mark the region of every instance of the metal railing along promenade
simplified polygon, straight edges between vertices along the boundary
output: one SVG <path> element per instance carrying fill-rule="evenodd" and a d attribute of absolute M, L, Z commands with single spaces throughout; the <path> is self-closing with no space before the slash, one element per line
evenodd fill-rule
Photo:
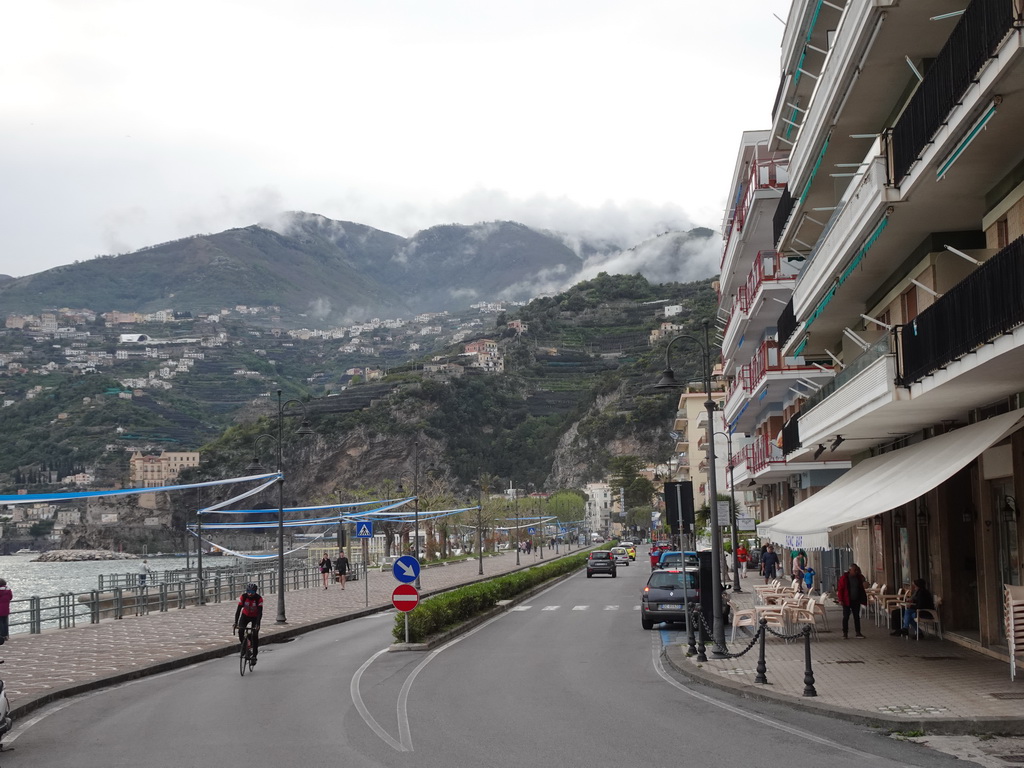
<path fill-rule="evenodd" d="M 68 629 L 80 624 L 96 624 L 102 621 L 185 608 L 190 605 L 235 600 L 249 582 L 256 582 L 262 595 L 276 594 L 278 590 L 278 576 L 276 568 L 257 570 L 240 567 L 204 573 L 202 588 L 194 571 L 170 571 L 150 574 L 151 584 L 139 585 L 137 574 L 118 574 L 99 577 L 99 588 L 86 592 L 70 592 L 12 600 L 9 626 L 12 633 L 20 631 L 38 635 L 45 629 Z M 284 591 L 308 589 L 317 585 L 322 578 L 319 569 L 305 564 L 285 570 Z M 365 566 L 351 570 L 348 577 L 355 582 L 365 570 Z"/>

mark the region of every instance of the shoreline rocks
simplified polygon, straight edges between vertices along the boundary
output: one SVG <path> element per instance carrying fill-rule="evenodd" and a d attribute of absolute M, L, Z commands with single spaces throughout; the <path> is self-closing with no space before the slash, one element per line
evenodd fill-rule
<path fill-rule="evenodd" d="M 140 559 L 136 554 L 117 552 L 105 550 L 53 550 L 41 554 L 38 558 L 34 559 L 30 562 L 67 562 L 90 561 L 126 560 L 133 560 Z"/>

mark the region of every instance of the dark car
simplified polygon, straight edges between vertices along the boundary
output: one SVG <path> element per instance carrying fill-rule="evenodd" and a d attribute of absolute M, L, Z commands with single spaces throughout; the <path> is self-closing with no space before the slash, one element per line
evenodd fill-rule
<path fill-rule="evenodd" d="M 687 603 L 699 603 L 698 568 L 679 569 L 671 568 L 656 570 L 652 572 L 642 594 L 641 611 L 642 627 L 651 630 L 656 623 L 667 622 L 686 623 Z"/>
<path fill-rule="evenodd" d="M 610 574 L 614 579 L 616 576 L 616 565 L 614 557 L 610 551 L 605 550 L 595 551 L 590 553 L 587 562 L 587 578 L 591 578 L 596 573 L 601 573 Z"/>

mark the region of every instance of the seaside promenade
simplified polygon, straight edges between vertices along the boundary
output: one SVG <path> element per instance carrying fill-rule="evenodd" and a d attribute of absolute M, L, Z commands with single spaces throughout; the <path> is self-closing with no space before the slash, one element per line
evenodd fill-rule
<path fill-rule="evenodd" d="M 661 629 L 665 662 L 690 680 L 747 698 L 771 701 L 896 732 L 1024 734 L 1024 679 L 1010 680 L 1008 664 L 944 640 L 891 637 L 887 629 L 865 620 L 866 639 L 844 640 L 839 629 L 841 610 L 828 607 L 830 632 L 821 627 L 812 644 L 812 667 L 817 697 L 806 697 L 804 643 L 769 637 L 766 644 L 767 684 L 756 684 L 757 647 L 738 659 L 714 660 L 709 645 L 707 663 L 686 656 L 685 633 Z M 23 717 L 48 702 L 235 652 L 238 644 L 231 629 L 235 602 L 227 601 L 30 635 L 16 633 L 0 650 L 6 661 L 0 672 L 7 686 L 15 718 Z M 350 582 L 345 590 L 334 584 L 328 590 L 319 587 L 287 592 L 287 625 L 274 623 L 276 596 L 267 594 L 261 642 L 272 643 L 326 626 L 392 608 L 390 598 L 397 583 L 390 572 L 370 571 L 366 581 Z M 481 577 L 477 559 L 423 569 L 421 577 L 423 596 L 518 570 L 513 552 L 485 558 Z M 623 619 L 635 622 L 638 642 L 635 651 L 642 652 L 649 634 L 640 628 L 639 595 Z M 754 601 L 752 591 L 731 595 L 737 610 Z M 746 630 L 730 647 L 731 652 L 742 651 L 752 637 Z M 522 569 L 543 562 L 534 555 L 523 558 Z"/>

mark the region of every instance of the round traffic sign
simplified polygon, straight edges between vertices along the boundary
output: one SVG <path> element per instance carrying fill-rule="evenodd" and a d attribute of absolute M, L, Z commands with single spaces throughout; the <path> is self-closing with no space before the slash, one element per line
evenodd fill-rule
<path fill-rule="evenodd" d="M 413 610 L 419 602 L 419 595 L 416 589 L 410 584 L 401 584 L 394 589 L 392 596 L 392 602 L 395 608 L 400 611 L 405 612 Z"/>

